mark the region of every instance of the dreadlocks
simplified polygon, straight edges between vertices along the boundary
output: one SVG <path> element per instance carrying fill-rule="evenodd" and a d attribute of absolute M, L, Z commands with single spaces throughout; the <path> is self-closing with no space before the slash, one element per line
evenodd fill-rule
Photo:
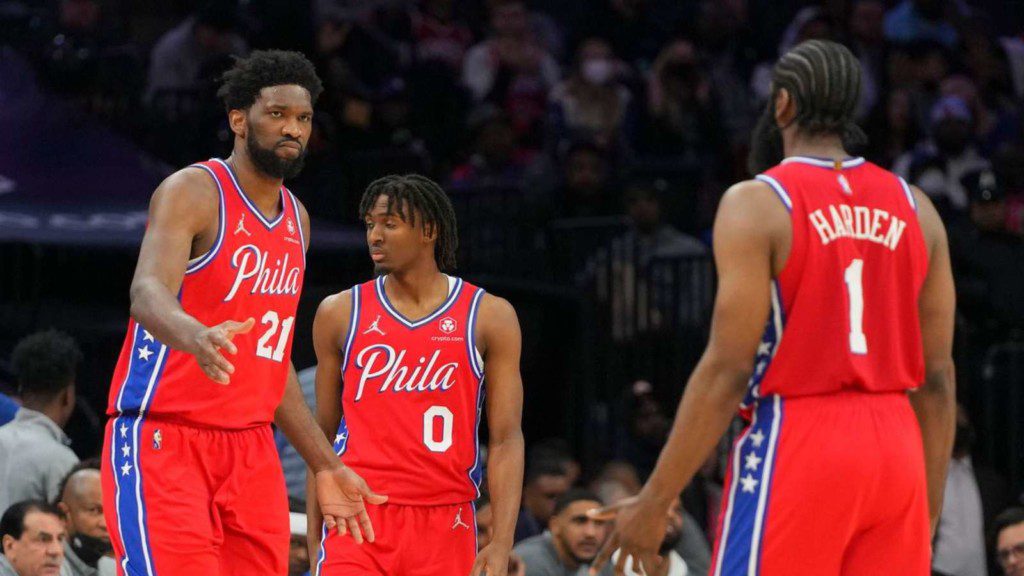
<path fill-rule="evenodd" d="M 861 69 L 856 57 L 843 45 L 831 41 L 808 40 L 785 53 L 774 66 L 772 72 L 772 95 L 754 133 L 748 167 L 755 175 L 782 160 L 781 135 L 774 122 L 774 102 L 779 90 L 786 89 L 796 106 L 796 114 L 792 122 L 804 132 L 812 135 L 835 134 L 841 137 L 845 146 L 857 146 L 866 143 L 866 136 L 854 121 L 855 110 L 860 97 Z"/>
<path fill-rule="evenodd" d="M 397 214 L 412 226 L 416 226 L 416 218 L 419 213 L 421 220 L 420 224 L 424 232 L 434 232 L 437 238 L 435 257 L 441 270 L 454 270 L 456 266 L 456 252 L 458 244 L 456 216 L 449 198 L 440 186 L 428 178 L 414 174 L 407 175 L 389 175 L 376 180 L 368 186 L 360 201 L 359 212 L 364 217 L 369 214 L 380 195 L 386 195 L 388 199 L 387 210 Z"/>

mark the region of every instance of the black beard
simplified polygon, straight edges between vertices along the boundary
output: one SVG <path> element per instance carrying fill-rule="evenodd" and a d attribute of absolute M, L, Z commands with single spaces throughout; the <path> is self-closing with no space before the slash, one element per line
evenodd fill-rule
<path fill-rule="evenodd" d="M 752 132 L 750 149 L 747 162 L 748 171 L 753 175 L 759 174 L 779 164 L 784 158 L 784 153 L 781 132 L 775 124 L 772 101 L 770 99 Z"/>
<path fill-rule="evenodd" d="M 273 178 L 290 179 L 298 175 L 302 170 L 307 151 L 304 146 L 301 150 L 299 156 L 290 160 L 279 157 L 273 148 L 262 148 L 255 137 L 254 132 L 250 128 L 246 139 L 248 154 L 256 168 L 261 172 Z M 296 140 L 285 139 L 292 141 Z"/>

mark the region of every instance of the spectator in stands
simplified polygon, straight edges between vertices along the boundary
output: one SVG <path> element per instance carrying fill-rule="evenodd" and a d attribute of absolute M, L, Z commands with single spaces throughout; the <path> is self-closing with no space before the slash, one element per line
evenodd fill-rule
<path fill-rule="evenodd" d="M 621 404 L 623 420 L 622 424 L 625 429 L 619 436 L 616 449 L 617 456 L 633 465 L 641 478 L 646 478 L 653 469 L 661 449 L 667 437 L 671 424 L 671 419 L 661 405 L 650 382 L 643 380 L 637 380 L 624 392 Z"/>
<path fill-rule="evenodd" d="M 593 37 L 583 41 L 577 49 L 575 65 L 570 75 L 553 89 L 550 96 L 551 102 L 547 128 L 552 150 L 555 143 L 566 139 L 587 138 L 606 148 L 615 148 L 621 146 L 621 140 L 629 129 L 628 119 L 631 101 L 631 94 L 621 81 L 629 72 L 628 66 L 616 57 L 610 44 L 604 39 Z"/>
<path fill-rule="evenodd" d="M 483 104 L 475 109 L 467 120 L 470 136 L 473 142 L 467 161 L 453 170 L 449 184 L 454 189 L 497 187 L 518 188 L 529 167 L 533 154 L 517 146 L 517 140 L 508 115 L 502 110 L 492 104 Z"/>
<path fill-rule="evenodd" d="M 916 102 L 907 88 L 894 88 L 884 95 L 866 122 L 865 129 L 868 134 L 868 150 L 864 153 L 871 161 L 883 167 L 892 166 L 896 160 L 915 147 L 921 138 L 921 131 L 917 122 L 917 114 L 914 108 Z"/>
<path fill-rule="evenodd" d="M 521 141 L 535 147 L 539 146 L 539 128 L 546 110 L 548 91 L 559 81 L 560 73 L 558 65 L 553 56 L 537 43 L 528 26 L 529 13 L 523 0 L 494 0 L 490 5 L 491 35 L 468 52 L 464 61 L 462 79 L 477 102 L 487 100 L 504 109 L 509 115 L 514 131 Z"/>
<path fill-rule="evenodd" d="M 1003 144 L 1021 140 L 1019 113 L 1005 102 L 995 99 L 995 104 L 1000 108 L 992 108 L 981 97 L 974 81 L 966 76 L 957 74 L 947 77 L 940 85 L 940 93 L 944 96 L 955 96 L 960 98 L 968 107 L 972 114 L 974 130 L 974 139 L 978 145 L 979 152 L 988 157 Z"/>
<path fill-rule="evenodd" d="M 619 200 L 613 196 L 612 185 L 613 159 L 607 150 L 589 140 L 564 143 L 559 152 L 561 177 L 561 189 L 555 196 L 553 206 L 557 211 L 557 216 L 571 218 L 607 216 L 615 213 Z"/>
<path fill-rule="evenodd" d="M 943 213 L 962 212 L 968 208 L 969 198 L 960 180 L 966 173 L 987 169 L 990 163 L 979 153 L 974 136 L 974 117 L 967 103 L 957 96 L 944 96 L 932 108 L 930 116 L 932 137 L 895 161 L 893 170 L 911 183 L 922 189 Z"/>
<path fill-rule="evenodd" d="M 560 462 L 552 460 L 530 461 L 525 474 L 521 509 L 519 514 L 515 531 L 515 541 L 519 542 L 542 533 L 547 528 L 558 498 L 568 491 L 571 485 Z"/>
<path fill-rule="evenodd" d="M 666 46 L 655 60 L 648 77 L 647 110 L 638 132 L 638 141 L 633 144 L 639 155 L 660 157 L 671 156 L 692 164 L 720 161 L 728 156 L 727 137 L 711 91 L 711 83 L 705 71 L 699 64 L 694 46 L 688 40 L 676 40 Z"/>
<path fill-rule="evenodd" d="M 0 359 L 0 427 L 14 419 L 20 407 L 20 403 L 14 398 L 6 392 L 13 392 L 14 388 L 14 379 L 4 361 Z"/>
<path fill-rule="evenodd" d="M 214 61 L 219 61 L 228 55 L 244 55 L 248 53 L 248 45 L 241 35 L 236 31 L 239 23 L 236 8 L 231 0 L 212 0 L 161 37 L 154 47 L 151 56 L 146 95 L 147 100 L 152 100 L 159 90 L 189 91 L 199 89 L 207 66 Z"/>
<path fill-rule="evenodd" d="M 549 460 L 558 462 L 562 466 L 570 486 L 574 486 L 581 476 L 582 471 L 580 463 L 571 452 L 568 442 L 564 438 L 548 437 L 532 444 L 528 452 L 528 462 Z"/>
<path fill-rule="evenodd" d="M 891 42 L 904 44 L 922 41 L 931 41 L 940 43 L 948 48 L 957 46 L 958 38 L 955 22 L 961 17 L 960 0 L 903 0 L 885 15 L 884 27 L 886 38 Z"/>
<path fill-rule="evenodd" d="M 422 61 L 434 61 L 441 62 L 452 70 L 461 72 L 464 58 L 472 42 L 472 33 L 455 12 L 452 0 L 422 0 L 412 14 L 412 30 L 415 41 L 416 57 Z"/>
<path fill-rule="evenodd" d="M 880 0 L 857 0 L 852 4 L 848 27 L 848 33 L 851 40 L 851 48 L 860 62 L 862 70 L 861 100 L 858 109 L 858 118 L 863 118 L 877 106 L 882 97 L 883 83 L 886 77 L 886 50 L 883 24 L 886 4 Z"/>
<path fill-rule="evenodd" d="M 103 514 L 102 491 L 99 459 L 93 458 L 82 462 L 75 466 L 63 481 L 57 506 L 64 516 L 67 532 L 67 538 L 64 544 L 64 566 L 60 576 L 114 576 L 116 569 L 111 541 Z"/>
<path fill-rule="evenodd" d="M 75 407 L 75 384 L 76 374 L 82 355 L 76 343 L 69 335 L 53 330 L 31 334 L 19 342 L 12 353 L 11 364 L 17 380 L 19 396 L 23 403 L 14 420 L 0 429 L 0 511 L 16 501 L 37 499 L 53 502 L 59 495 L 60 483 L 78 459 L 68 446 L 70 441 L 63 430 Z"/>
<path fill-rule="evenodd" d="M 486 547 L 493 536 L 493 512 L 488 495 L 485 493 L 480 496 L 475 503 L 477 532 L 477 545 L 478 551 Z M 525 565 L 522 561 L 516 554 L 512 553 L 509 559 L 509 563 L 508 576 L 525 576 Z"/>
<path fill-rule="evenodd" d="M 310 555 L 307 529 L 306 502 L 293 497 L 289 499 L 290 519 L 290 534 L 289 563 L 288 576 L 310 576 Z"/>
<path fill-rule="evenodd" d="M 0 538 L 3 554 L 0 558 L 0 576 L 59 576 L 64 559 L 64 542 L 66 538 L 66 531 L 58 510 L 47 502 L 39 500 L 18 501 L 7 508 L 0 519 Z"/>
<path fill-rule="evenodd" d="M 1017 270 L 1024 266 L 1024 243 L 1021 238 L 1007 230 L 1007 205 L 1003 188 L 997 174 L 990 170 L 983 170 L 965 175 L 962 180 L 970 201 L 968 210 L 969 220 L 965 223 L 963 218 L 952 219 L 949 226 L 951 254 L 957 279 L 958 304 L 963 313 L 976 321 L 995 329 L 1009 329 L 1024 326 L 1024 285 L 1020 282 Z"/>
<path fill-rule="evenodd" d="M 997 517 L 994 523 L 994 541 L 993 550 L 998 563 L 1002 569 L 1002 573 L 1006 576 L 1024 576 L 1024 508 L 1014 507 L 1006 510 Z"/>
<path fill-rule="evenodd" d="M 568 491 L 559 498 L 553 510 L 549 531 L 519 542 L 513 549 L 526 565 L 526 576 L 573 576 L 586 574 L 590 563 L 596 556 L 608 533 L 609 524 L 607 520 L 588 517 L 588 512 L 601 506 L 602 502 L 596 494 L 586 490 L 576 488 Z M 611 575 L 610 563 L 600 574 Z"/>

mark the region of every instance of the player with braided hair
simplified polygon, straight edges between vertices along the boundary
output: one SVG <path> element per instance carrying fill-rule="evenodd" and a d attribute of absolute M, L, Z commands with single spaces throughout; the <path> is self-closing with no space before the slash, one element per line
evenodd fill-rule
<path fill-rule="evenodd" d="M 392 176 L 377 179 L 367 187 L 359 206 L 376 278 L 324 299 L 314 319 L 313 336 L 318 362 L 316 378 L 318 420 L 325 433 L 333 435 L 340 460 L 389 497 L 388 503 L 366 507 L 377 531 L 375 542 L 358 546 L 343 534 L 318 524 L 316 500 L 309 502 L 311 558 L 316 558 L 315 575 L 350 576 L 413 574 L 425 576 L 473 575 L 506 576 L 514 534 L 523 476 L 522 387 L 519 365 L 521 338 L 516 312 L 508 302 L 444 272 L 456 268 L 457 225 L 452 203 L 439 185 L 421 175 Z M 486 400 L 489 434 L 487 477 L 492 502 L 494 537 L 477 555 L 474 501 L 478 498 L 484 467 L 479 448 L 478 427 Z"/>
<path fill-rule="evenodd" d="M 754 137 L 750 165 L 757 177 L 729 188 L 720 204 L 714 230 L 714 249 L 719 280 L 709 345 L 686 386 L 670 436 L 653 473 L 637 498 L 597 514 L 618 515 L 614 532 L 591 572 L 598 570 L 618 546 L 617 575 L 629 555 L 643 564 L 647 574 L 660 574 L 656 552 L 665 530 L 665 511 L 714 448 L 739 407 L 747 425 L 732 448 L 712 576 L 786 576 L 890 574 L 925 576 L 930 572 L 930 535 L 937 523 L 955 424 L 952 342 L 955 301 L 946 235 L 937 213 L 925 195 L 895 175 L 846 151 L 864 136 L 852 121 L 860 87 L 860 67 L 850 51 L 836 42 L 806 41 L 783 55 L 773 69 L 772 97 Z"/>

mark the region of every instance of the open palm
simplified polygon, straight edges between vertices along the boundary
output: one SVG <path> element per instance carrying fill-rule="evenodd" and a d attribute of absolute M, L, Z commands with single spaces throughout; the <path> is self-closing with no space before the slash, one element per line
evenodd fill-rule
<path fill-rule="evenodd" d="M 362 543 L 364 539 L 372 543 L 375 538 L 372 524 L 366 511 L 366 503 L 377 505 L 387 502 L 387 496 L 375 494 L 361 477 L 348 467 L 341 466 L 334 469 L 318 472 L 315 477 L 317 501 L 326 524 L 329 528 L 337 527 L 340 534 L 350 533 L 357 543 Z"/>

